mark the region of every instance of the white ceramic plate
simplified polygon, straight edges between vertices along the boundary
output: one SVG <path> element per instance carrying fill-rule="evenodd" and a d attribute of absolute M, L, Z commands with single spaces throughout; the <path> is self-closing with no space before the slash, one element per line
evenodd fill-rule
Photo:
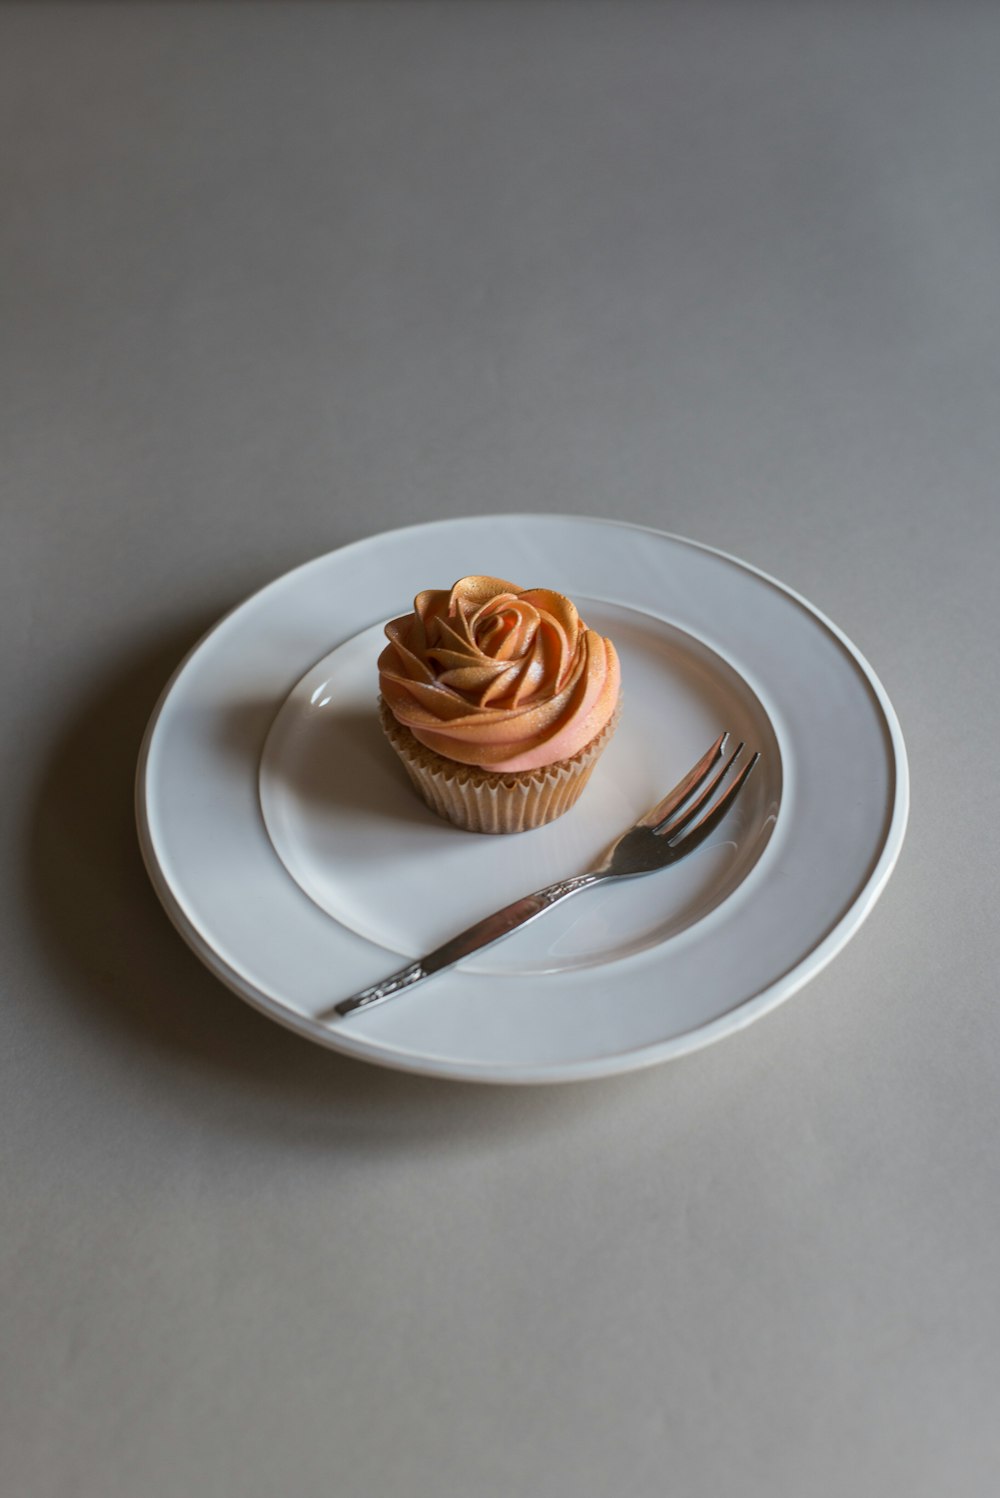
<path fill-rule="evenodd" d="M 139 760 L 137 816 L 144 857 L 157 892 L 182 935 L 222 981 L 273 1018 L 331 1048 L 396 1068 L 491 1082 L 556 1081 L 622 1072 L 681 1054 L 738 1029 L 794 992 L 844 945 L 872 908 L 900 852 L 909 802 L 905 753 L 896 715 L 871 669 L 843 634 L 799 596 L 749 566 L 691 542 L 624 524 L 583 518 L 503 516 L 443 522 L 383 534 L 322 557 L 275 581 L 223 619 L 180 665 L 153 715 Z M 613 637 L 623 662 L 624 708 L 620 726 L 576 808 L 548 827 L 516 837 L 476 836 L 444 824 L 416 798 L 377 724 L 377 662 L 385 620 L 410 609 L 415 592 L 482 571 L 572 596 L 588 624 Z M 672 785 L 725 726 L 763 754 L 735 809 L 705 846 L 673 870 L 580 895 L 485 953 L 393 1001 L 326 1024 L 313 1017 L 520 894 L 586 867 L 609 841 Z"/>

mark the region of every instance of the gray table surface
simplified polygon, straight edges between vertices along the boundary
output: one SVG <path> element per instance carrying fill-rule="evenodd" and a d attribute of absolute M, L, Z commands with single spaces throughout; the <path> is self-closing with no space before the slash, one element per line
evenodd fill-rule
<path fill-rule="evenodd" d="M 1000 299 L 1000 8 L 986 4 L 713 4 L 7 5 L 0 9 L 3 722 L 0 1493 L 35 1498 L 313 1498 L 554 1498 L 995 1494 L 1000 1466 L 1000 1010 L 996 996 Z M 675 1064 L 608 1082 L 513 1090 L 438 1083 L 348 1062 L 273 1026 L 213 981 L 172 931 L 143 875 L 132 826 L 131 779 L 141 731 L 170 668 L 213 619 L 252 590 L 306 558 L 403 521 L 536 508 L 647 522 L 729 550 L 787 581 L 840 623 L 873 662 L 899 711 L 910 754 L 914 803 L 903 857 L 874 915 L 840 957 L 791 1002 L 738 1036 Z"/>

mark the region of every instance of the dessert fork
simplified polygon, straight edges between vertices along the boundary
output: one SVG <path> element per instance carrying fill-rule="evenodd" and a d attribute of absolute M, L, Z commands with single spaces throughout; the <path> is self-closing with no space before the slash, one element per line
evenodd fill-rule
<path fill-rule="evenodd" d="M 383 981 L 372 985 L 315 1016 L 321 1023 L 389 999 L 506 936 L 569 897 L 601 883 L 644 875 L 674 864 L 697 848 L 725 817 L 760 757 L 756 752 L 724 786 L 745 746 L 742 741 L 728 757 L 724 757 L 729 734 L 724 732 L 672 790 L 622 834 L 594 869 L 559 881 L 508 904 Z"/>

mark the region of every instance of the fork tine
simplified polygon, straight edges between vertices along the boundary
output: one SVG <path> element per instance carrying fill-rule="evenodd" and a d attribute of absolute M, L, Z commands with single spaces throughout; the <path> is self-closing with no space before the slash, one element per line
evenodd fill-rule
<path fill-rule="evenodd" d="M 702 758 L 675 787 L 644 815 L 634 825 L 655 828 L 661 825 L 690 795 L 699 785 L 723 751 L 730 735 L 726 730 L 715 742 Z"/>
<path fill-rule="evenodd" d="M 692 851 L 710 834 L 728 812 L 746 780 L 761 757 L 759 752 L 755 752 L 750 760 L 741 770 L 719 799 L 693 826 L 687 820 L 675 836 L 670 837 L 670 844 L 680 855 Z"/>
<path fill-rule="evenodd" d="M 707 805 L 724 778 L 739 758 L 745 747 L 744 741 L 740 741 L 736 748 L 690 804 L 682 808 L 680 815 L 672 820 L 668 818 L 655 827 L 654 831 L 672 838 L 686 827 L 691 825 L 700 810 Z"/>

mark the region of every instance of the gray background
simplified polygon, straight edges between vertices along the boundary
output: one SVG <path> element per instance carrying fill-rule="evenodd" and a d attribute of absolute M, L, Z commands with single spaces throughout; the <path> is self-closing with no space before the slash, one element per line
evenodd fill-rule
<path fill-rule="evenodd" d="M 991 4 L 683 4 L 41 5 L 0 9 L 2 383 L 3 961 L 0 1491 L 14 1496 L 446 1498 L 993 1494 L 1000 1465 L 1000 1217 L 996 885 L 997 589 L 1000 355 L 1000 9 Z M 425 518 L 538 507 L 649 522 L 734 552 L 796 587 L 844 627 L 875 665 L 898 709 L 911 755 L 914 809 L 901 863 L 872 919 L 834 964 L 780 1011 L 714 1049 L 631 1078 L 528 1091 L 441 1084 L 346 1062 L 272 1026 L 213 981 L 173 933 L 144 878 L 132 831 L 130 782 L 142 727 L 173 664 L 220 612 L 295 563 L 372 531 Z"/>

